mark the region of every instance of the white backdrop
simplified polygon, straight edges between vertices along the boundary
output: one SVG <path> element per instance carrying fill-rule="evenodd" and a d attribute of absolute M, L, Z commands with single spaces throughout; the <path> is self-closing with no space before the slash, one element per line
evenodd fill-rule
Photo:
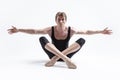
<path fill-rule="evenodd" d="M 120 27 L 119 29 L 120 23 L 120 1 L 118 0 L 53 0 L 20 0 L 0 0 L 0 61 L 0 75 L 2 75 L 1 80 L 6 80 L 10 79 L 10 78 L 14 80 L 21 75 L 21 76 L 20 80 L 31 79 L 31 80 L 36 79 L 36 80 L 41 79 L 42 79 L 46 80 L 51 79 L 55 80 L 54 75 L 62 80 L 65 79 L 75 79 L 79 78 L 83 80 L 93 79 L 96 80 L 103 79 L 101 80 L 112 79 L 119 79 L 118 75 L 120 74 L 120 68 L 119 70 L 120 64 L 120 56 L 119 52 L 120 46 Z M 39 64 L 41 60 L 48 60 L 47 56 L 42 49 L 39 43 L 39 37 L 43 35 L 32 35 L 21 33 L 19 33 L 11 35 L 8 34 L 7 29 L 11 28 L 12 25 L 17 27 L 18 28 L 32 28 L 36 29 L 43 28 L 54 25 L 55 24 L 55 20 L 54 19 L 55 15 L 58 11 L 62 11 L 66 12 L 68 18 L 67 23 L 68 26 L 72 26 L 82 30 L 90 29 L 91 30 L 99 30 L 103 29 L 107 27 L 112 30 L 113 30 L 113 34 L 108 36 L 109 35 L 96 34 L 98 35 L 80 35 L 72 36 L 74 37 L 70 40 L 70 44 L 74 42 L 77 38 L 82 37 L 86 39 L 86 43 L 83 47 L 80 52 L 73 57 L 73 61 L 74 61 L 79 65 L 78 59 L 87 60 L 87 61 L 86 65 L 95 63 L 97 64 L 93 64 L 97 67 L 95 70 L 98 68 L 101 70 L 107 69 L 106 73 L 102 72 L 109 75 L 106 76 L 101 73 L 98 75 L 94 73 L 94 69 L 90 70 L 89 68 L 85 69 L 85 67 L 83 73 L 80 73 L 83 71 L 79 71 L 84 67 L 77 68 L 79 69 L 73 71 L 67 70 L 65 69 L 66 73 L 63 74 L 59 68 L 59 72 L 54 73 L 54 68 L 52 69 L 53 71 L 49 70 L 52 68 L 47 68 L 47 73 L 49 73 L 48 75 L 43 71 L 39 73 L 39 69 L 40 65 Z M 27 62 L 27 64 L 32 63 L 37 64 L 37 70 L 35 67 L 32 71 L 32 69 L 29 65 L 25 65 Z M 105 67 L 106 62 L 109 65 L 115 65 L 109 68 Z M 74 75 L 73 73 L 80 74 L 83 76 L 79 77 L 79 75 Z M 89 76 L 93 76 L 94 75 L 98 76 L 94 78 Z M 103 75 L 102 77 L 98 79 L 99 75 Z M 45 36 L 49 39 L 48 35 L 44 35 Z M 103 63 L 99 64 L 100 61 L 103 61 Z M 73 77 L 69 77 L 69 75 L 73 75 Z M 46 68 L 43 67 L 43 70 L 46 70 Z M 88 58 L 90 59 L 90 64 L 88 59 Z M 22 75 L 23 73 L 28 75 Z M 50 77 L 49 74 L 53 74 Z M 67 77 L 65 77 L 65 74 L 67 74 Z M 12 74 L 16 76 L 11 76 Z M 44 77 L 47 75 L 49 77 Z M 46 62 L 42 61 L 44 62 L 42 65 Z M 34 75 L 32 74 L 30 73 L 34 73 Z M 63 76 L 64 75 L 64 78 L 62 78 Z M 86 71 L 87 75 L 85 73 Z M 92 71 L 93 75 L 91 73 Z M 95 59 L 96 61 L 93 60 Z"/>

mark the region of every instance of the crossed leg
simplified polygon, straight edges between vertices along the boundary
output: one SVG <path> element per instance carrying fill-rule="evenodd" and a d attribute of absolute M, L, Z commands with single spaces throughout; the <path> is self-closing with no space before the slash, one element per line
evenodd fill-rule
<path fill-rule="evenodd" d="M 80 45 L 77 43 L 73 43 L 72 45 L 60 53 L 64 54 L 64 56 L 65 56 L 80 49 Z M 49 62 L 44 65 L 51 67 L 49 66 L 53 66 L 58 59 L 59 59 L 61 58 L 57 56 L 53 56 Z"/>
<path fill-rule="evenodd" d="M 41 43 L 41 40 L 44 40 L 44 44 L 46 41 L 47 43 L 41 47 L 45 46 L 44 47 L 44 49 L 46 49 L 54 54 L 55 56 L 51 58 L 51 60 L 44 65 L 48 67 L 49 67 L 54 65 L 56 61 L 60 58 L 64 60 L 66 63 L 68 67 L 68 68 L 73 69 L 77 68 L 76 67 L 76 66 L 72 61 L 71 63 L 70 57 L 69 59 L 66 55 L 70 54 L 70 53 L 79 51 L 79 50 L 85 42 L 85 40 L 81 38 L 74 43 L 69 47 L 63 51 L 62 52 L 58 50 L 55 46 L 47 41 L 46 40 L 45 38 L 41 37 L 40 40 Z"/>
<path fill-rule="evenodd" d="M 66 56 L 56 48 L 53 44 L 49 43 L 48 42 L 45 46 L 46 49 L 54 54 L 59 58 L 63 59 L 66 63 L 68 67 L 68 68 L 75 69 L 76 67 L 76 65 L 72 62 L 71 62 L 70 58 L 69 58 Z M 56 61 L 54 58 L 51 62 L 52 62 L 52 63 Z M 44 65 L 47 66 L 51 66 L 48 64 Z"/>

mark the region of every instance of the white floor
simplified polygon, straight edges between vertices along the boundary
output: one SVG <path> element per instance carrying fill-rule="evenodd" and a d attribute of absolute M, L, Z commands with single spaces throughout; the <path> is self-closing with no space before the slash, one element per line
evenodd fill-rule
<path fill-rule="evenodd" d="M 68 69 L 65 63 L 63 62 L 58 62 L 52 67 L 45 67 L 44 64 L 49 60 L 45 57 L 41 58 L 42 57 L 38 57 L 32 56 L 34 57 L 27 55 L 22 55 L 20 56 L 0 56 L 0 80 L 79 80 L 77 79 L 82 80 L 120 80 L 120 76 L 119 78 L 120 72 L 120 57 L 114 56 L 87 56 L 81 55 L 78 57 L 75 56 L 72 58 L 73 62 L 77 65 L 77 69 Z"/>

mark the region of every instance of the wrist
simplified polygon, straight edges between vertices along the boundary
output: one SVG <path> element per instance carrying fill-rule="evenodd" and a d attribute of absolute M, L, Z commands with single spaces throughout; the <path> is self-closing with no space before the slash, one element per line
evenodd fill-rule
<path fill-rule="evenodd" d="M 21 32 L 21 29 L 17 29 L 17 32 Z"/>
<path fill-rule="evenodd" d="M 103 33 L 103 31 L 99 31 L 99 33 Z"/>

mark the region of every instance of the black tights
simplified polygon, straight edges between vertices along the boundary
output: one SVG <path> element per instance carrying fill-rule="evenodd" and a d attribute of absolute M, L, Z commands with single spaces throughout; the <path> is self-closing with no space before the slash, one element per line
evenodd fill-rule
<path fill-rule="evenodd" d="M 45 45 L 50 42 L 44 37 L 40 37 L 39 40 L 43 49 L 46 53 L 50 59 L 54 56 L 55 56 L 55 55 L 46 49 L 45 50 Z M 82 38 L 79 39 L 75 42 L 78 43 L 80 46 L 81 48 L 84 44 L 85 42 L 86 41 Z M 78 49 L 78 50 L 67 55 L 66 56 L 70 58 L 77 52 L 81 49 Z M 57 60 L 60 61 L 64 61 L 61 59 Z"/>

